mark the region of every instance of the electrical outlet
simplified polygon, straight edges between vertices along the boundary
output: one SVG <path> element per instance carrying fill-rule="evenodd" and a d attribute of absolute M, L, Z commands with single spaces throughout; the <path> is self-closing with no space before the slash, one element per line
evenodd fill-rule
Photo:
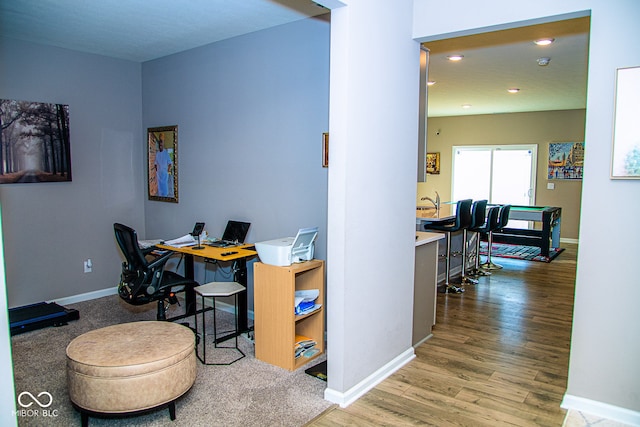
<path fill-rule="evenodd" d="M 91 273 L 92 271 L 92 263 L 91 259 L 88 259 L 84 261 L 84 273 Z"/>

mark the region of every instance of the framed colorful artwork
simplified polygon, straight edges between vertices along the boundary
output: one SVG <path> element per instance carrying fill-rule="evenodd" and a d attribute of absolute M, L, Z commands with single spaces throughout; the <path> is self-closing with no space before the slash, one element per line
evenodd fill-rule
<path fill-rule="evenodd" d="M 148 128 L 147 142 L 148 162 L 148 194 L 149 200 L 154 200 L 178 203 L 178 126 L 166 126 L 164 127 Z"/>

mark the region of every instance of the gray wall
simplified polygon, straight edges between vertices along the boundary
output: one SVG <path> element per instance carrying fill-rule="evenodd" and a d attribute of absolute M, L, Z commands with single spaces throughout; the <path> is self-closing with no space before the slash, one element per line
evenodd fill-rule
<path fill-rule="evenodd" d="M 15 184 L 0 186 L 5 271 L 0 267 L 0 332 L 0 363 L 4 377 L 12 374 L 6 308 L 53 299 L 80 299 L 96 297 L 114 291 L 119 278 L 121 257 L 113 236 L 112 224 L 119 221 L 138 229 L 141 238 L 174 237 L 188 233 L 196 220 L 206 221 L 209 233 L 220 236 L 228 218 L 252 221 L 248 241 L 258 241 L 294 235 L 300 227 L 317 225 L 320 229 L 316 257 L 326 259 L 327 170 L 321 167 L 321 135 L 328 130 L 329 17 L 302 21 L 232 39 L 148 63 L 141 64 L 0 38 L 0 98 L 69 104 L 73 177 L 72 183 Z M 179 125 L 179 204 L 147 201 L 146 166 L 146 127 Z M 2 401 L 0 417 L 4 425 L 15 425 L 13 384 L 8 380 L 0 390 Z M 91 274 L 83 274 L 83 259 L 92 258 L 94 268 Z M 252 284 L 252 267 L 250 263 L 248 283 Z M 200 267 L 196 279 L 205 278 Z M 6 301 L 2 288 L 6 280 Z"/>
<path fill-rule="evenodd" d="M 172 238 L 188 233 L 196 220 L 205 221 L 211 235 L 221 235 L 228 218 L 251 221 L 248 241 L 258 241 L 293 235 L 303 226 L 320 227 L 316 256 L 326 260 L 326 229 L 327 171 L 321 167 L 321 135 L 328 130 L 328 79 L 329 23 L 327 17 L 306 20 L 214 44 L 143 64 L 119 60 L 11 40 L 0 40 L 0 98 L 69 104 L 73 179 L 72 183 L 14 184 L 0 186 L 4 233 L 8 302 L 10 307 L 93 292 L 99 296 L 104 289 L 113 290 L 119 278 L 121 257 L 113 236 L 112 224 L 119 221 L 137 229 L 141 238 Z M 147 200 L 146 167 L 146 127 L 178 125 L 179 204 Z M 93 273 L 83 274 L 83 259 L 92 258 Z M 198 267 L 196 280 L 204 280 L 204 271 Z M 253 279 L 249 263 L 249 283 Z"/>
<path fill-rule="evenodd" d="M 76 295 L 115 286 L 118 280 L 121 259 L 113 235 L 112 222 L 121 221 L 139 228 L 144 227 L 143 144 L 141 90 L 141 65 L 136 63 L 0 38 L 0 98 L 69 105 L 72 166 L 72 183 L 7 184 L 0 186 L 5 252 L 7 290 L 9 307 Z M 93 273 L 83 273 L 83 259 L 92 258 Z"/>
<path fill-rule="evenodd" d="M 148 238 L 172 238 L 189 232 L 196 220 L 204 221 L 210 235 L 220 237 L 229 218 L 251 222 L 247 241 L 255 242 L 295 235 L 300 227 L 319 226 L 315 257 L 326 260 L 327 171 L 321 164 L 322 133 L 328 131 L 329 22 L 327 16 L 306 20 L 231 39 L 142 64 L 144 128 L 178 124 L 179 203 L 145 201 L 146 234 Z M 249 261 L 249 307 L 253 308 L 252 265 Z M 201 265 L 196 265 L 196 280 L 204 281 L 205 275 Z M 222 265 L 223 271 L 228 271 L 229 265 Z M 213 279 L 211 269 L 206 279 Z"/>

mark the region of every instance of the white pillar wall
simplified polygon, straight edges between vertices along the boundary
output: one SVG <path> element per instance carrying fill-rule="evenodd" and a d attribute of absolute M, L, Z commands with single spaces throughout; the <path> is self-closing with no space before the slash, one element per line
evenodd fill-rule
<path fill-rule="evenodd" d="M 343 6 L 332 10 L 331 34 L 329 190 L 328 211 L 327 311 L 328 387 L 324 397 L 345 406 L 378 381 L 414 357 L 411 341 L 415 231 L 415 204 L 418 126 L 420 54 L 419 44 L 411 38 L 412 0 L 380 1 L 350 0 Z"/>

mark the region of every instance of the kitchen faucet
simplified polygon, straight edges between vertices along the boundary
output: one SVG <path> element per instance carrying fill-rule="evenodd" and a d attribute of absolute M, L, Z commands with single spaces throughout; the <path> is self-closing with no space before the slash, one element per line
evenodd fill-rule
<path fill-rule="evenodd" d="M 426 200 L 431 202 L 437 210 L 439 210 L 440 204 L 440 197 L 437 191 L 435 192 L 436 196 L 435 200 L 427 196 L 422 197 L 421 200 L 421 201 L 425 201 Z"/>

